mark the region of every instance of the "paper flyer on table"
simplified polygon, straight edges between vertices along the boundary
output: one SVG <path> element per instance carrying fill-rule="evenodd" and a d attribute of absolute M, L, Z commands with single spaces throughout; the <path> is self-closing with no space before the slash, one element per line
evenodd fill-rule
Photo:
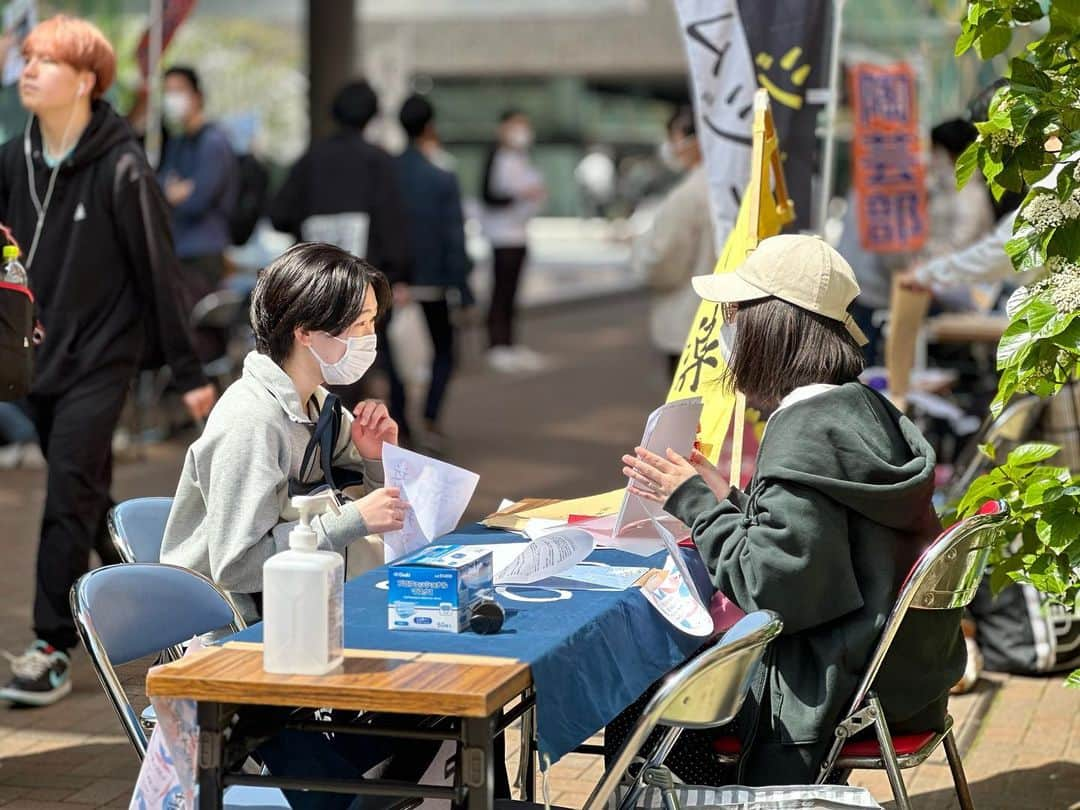
<path fill-rule="evenodd" d="M 593 563 L 585 562 L 574 566 L 568 570 L 545 581 L 546 586 L 568 590 L 594 590 L 619 591 L 628 589 L 640 580 L 650 569 L 644 567 L 612 566 L 601 563 Z"/>
<path fill-rule="evenodd" d="M 402 530 L 383 534 L 386 562 L 390 562 L 427 544 L 455 529 L 475 491 L 479 478 L 477 474 L 453 465 L 389 444 L 383 444 L 383 465 L 386 478 L 385 485 L 400 488 L 403 499 L 409 504 Z"/>
<path fill-rule="evenodd" d="M 667 403 L 651 413 L 647 420 L 640 446 L 664 458 L 668 447 L 686 457 L 690 456 L 698 431 L 703 403 L 701 398 L 693 397 Z M 613 531 L 613 536 L 618 536 L 631 526 L 652 516 L 640 498 L 631 494 L 628 483 Z"/>
<path fill-rule="evenodd" d="M 584 560 L 593 551 L 595 542 L 591 534 L 581 529 L 565 528 L 537 538 L 527 543 L 501 544 L 493 547 L 494 584 L 498 585 L 507 584 L 531 584 L 555 575 L 561 574 Z"/>

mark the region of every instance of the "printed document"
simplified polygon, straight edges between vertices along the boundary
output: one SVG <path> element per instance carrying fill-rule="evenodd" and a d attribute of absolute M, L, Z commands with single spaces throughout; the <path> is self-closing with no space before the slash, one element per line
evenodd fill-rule
<path fill-rule="evenodd" d="M 593 551 L 595 543 L 592 535 L 582 529 L 564 528 L 537 538 L 527 543 L 493 545 L 494 584 L 498 585 L 507 584 L 531 584 L 569 570 L 582 561 Z"/>
<path fill-rule="evenodd" d="M 408 504 L 403 529 L 383 534 L 387 562 L 411 552 L 454 530 L 457 526 L 475 491 L 479 478 L 477 474 L 453 465 L 389 444 L 383 444 L 383 460 L 386 486 L 397 487 L 401 490 L 401 496 Z"/>

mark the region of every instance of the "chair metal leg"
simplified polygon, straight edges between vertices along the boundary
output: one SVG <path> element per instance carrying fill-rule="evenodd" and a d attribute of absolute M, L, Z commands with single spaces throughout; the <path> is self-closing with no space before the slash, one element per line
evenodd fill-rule
<path fill-rule="evenodd" d="M 904 782 L 880 701 L 875 694 L 871 694 L 867 701 L 873 708 L 876 716 L 875 727 L 883 762 L 888 775 L 898 810 L 911 810 L 910 800 Z"/>
<path fill-rule="evenodd" d="M 974 810 L 974 806 L 953 731 L 951 728 L 946 734 L 943 740 L 943 745 L 952 775 L 955 790 L 957 795 L 961 810 Z"/>

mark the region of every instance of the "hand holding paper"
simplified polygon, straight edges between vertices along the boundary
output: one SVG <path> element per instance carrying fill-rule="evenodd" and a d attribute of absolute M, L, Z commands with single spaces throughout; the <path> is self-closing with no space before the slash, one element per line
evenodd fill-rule
<path fill-rule="evenodd" d="M 406 510 L 402 530 L 384 534 L 387 562 L 417 549 L 455 529 L 469 503 L 480 478 L 473 472 L 386 443 L 383 447 L 383 460 L 387 486 L 400 488 L 402 497 L 411 507 Z"/>

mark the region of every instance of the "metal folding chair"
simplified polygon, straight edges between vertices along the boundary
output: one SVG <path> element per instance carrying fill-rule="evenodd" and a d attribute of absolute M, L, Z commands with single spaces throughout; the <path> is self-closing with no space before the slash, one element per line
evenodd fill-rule
<path fill-rule="evenodd" d="M 835 730 L 835 741 L 820 770 L 818 782 L 823 782 L 834 769 L 883 769 L 887 772 L 898 810 L 910 810 L 911 805 L 901 771 L 921 764 L 943 743 L 958 799 L 963 810 L 973 810 L 973 805 L 953 731 L 952 717 L 947 715 L 943 730 L 894 736 L 890 734 L 881 702 L 873 689 L 873 684 L 908 610 L 941 610 L 965 607 L 972 601 L 983 575 L 990 552 L 1008 516 L 1005 502 L 990 502 L 976 515 L 963 520 L 944 532 L 920 557 L 904 582 L 848 711 Z M 853 736 L 870 727 L 874 728 L 877 739 L 850 741 Z"/>
<path fill-rule="evenodd" d="M 127 563 L 159 563 L 160 549 L 164 532 L 173 501 L 172 497 L 146 497 L 127 500 L 113 507 L 108 513 L 107 524 L 111 540 L 121 559 Z"/>
<path fill-rule="evenodd" d="M 71 590 L 71 607 L 78 631 L 101 683 L 140 759 L 146 755 L 148 741 L 145 731 L 115 671 L 116 666 L 178 647 L 192 637 L 223 629 L 234 633 L 245 625 L 224 594 L 209 580 L 197 573 L 180 567 L 146 563 L 131 563 L 99 568 L 81 577 Z M 259 806 L 288 809 L 284 795 L 277 789 L 232 787 L 226 795 L 226 808 Z"/>
<path fill-rule="evenodd" d="M 620 810 L 634 807 L 643 791 L 652 786 L 662 789 L 669 810 L 677 810 L 672 774 L 662 765 L 685 729 L 708 729 L 720 727 L 732 721 L 742 706 L 769 642 L 779 635 L 783 626 L 781 618 L 771 611 L 755 611 L 737 622 L 716 644 L 669 675 L 650 701 L 612 764 L 587 800 L 584 810 L 601 810 L 614 793 L 649 736 L 657 726 L 665 727 L 665 732 L 617 803 Z"/>
<path fill-rule="evenodd" d="M 206 363 L 203 369 L 206 376 L 215 381 L 224 390 L 238 375 L 238 369 L 252 341 L 248 315 L 249 295 L 226 287 L 208 294 L 195 303 L 190 316 L 192 330 L 209 329 L 222 333 L 226 341 L 222 355 Z"/>

